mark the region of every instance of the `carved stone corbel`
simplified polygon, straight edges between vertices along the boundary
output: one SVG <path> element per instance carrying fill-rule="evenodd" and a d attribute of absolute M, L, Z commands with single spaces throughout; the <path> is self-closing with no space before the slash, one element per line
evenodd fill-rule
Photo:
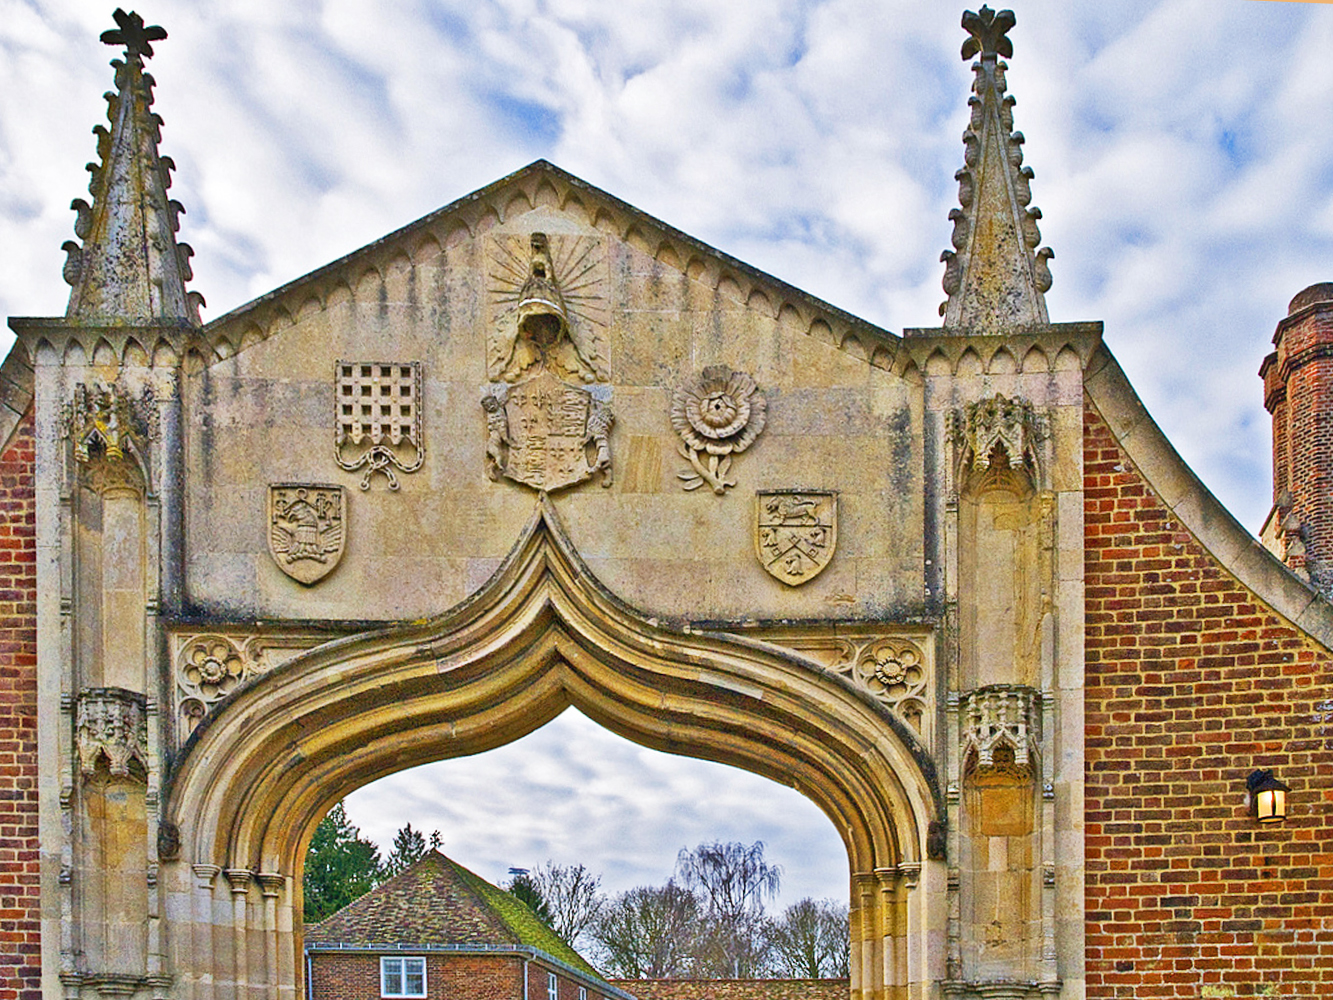
<path fill-rule="evenodd" d="M 961 698 L 962 761 L 971 763 L 981 771 L 1009 765 L 1008 761 L 997 760 L 999 747 L 1007 747 L 1012 755 L 1012 767 L 1028 775 L 1034 767 L 1040 740 L 1040 721 L 1041 693 L 1035 689 L 1014 685 L 991 685 L 968 693 Z"/>
<path fill-rule="evenodd" d="M 118 688 L 90 688 L 81 693 L 78 699 L 76 721 L 76 740 L 81 772 L 87 777 L 95 773 L 99 761 L 105 759 L 111 775 L 144 777 L 147 769 L 147 725 L 145 699 L 141 694 Z M 141 770 L 136 775 L 131 768 L 135 761 Z"/>
<path fill-rule="evenodd" d="M 955 448 L 955 481 L 961 485 L 972 471 L 986 472 L 992 469 L 994 456 L 1001 454 L 1008 469 L 1026 472 L 1034 488 L 1040 489 L 1044 463 L 1039 445 L 1050 436 L 1049 423 L 1045 415 L 1037 412 L 1029 401 L 1020 397 L 1011 398 L 996 394 L 949 413 L 948 435 Z"/>

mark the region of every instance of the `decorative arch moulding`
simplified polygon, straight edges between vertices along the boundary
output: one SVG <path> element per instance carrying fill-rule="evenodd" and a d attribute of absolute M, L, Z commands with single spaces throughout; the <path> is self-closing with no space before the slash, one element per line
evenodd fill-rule
<path fill-rule="evenodd" d="M 743 634 L 793 650 L 818 664 L 821 669 L 845 682 L 863 698 L 892 712 L 930 753 L 934 751 L 936 735 L 936 632 L 929 625 L 904 625 L 896 627 L 888 623 L 811 622 L 747 628 Z"/>

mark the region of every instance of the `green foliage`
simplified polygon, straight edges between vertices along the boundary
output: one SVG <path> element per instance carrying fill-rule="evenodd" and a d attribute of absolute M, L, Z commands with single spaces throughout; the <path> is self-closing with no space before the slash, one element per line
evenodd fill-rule
<path fill-rule="evenodd" d="M 552 912 L 539 886 L 527 869 L 511 869 L 512 877 L 506 890 L 526 905 L 549 927 L 552 923 Z"/>
<path fill-rule="evenodd" d="M 318 922 L 345 906 L 379 884 L 382 874 L 378 846 L 371 841 L 361 837 L 359 829 L 348 820 L 343 804 L 339 801 L 320 822 L 312 839 L 304 864 L 304 920 L 309 923 Z"/>
<path fill-rule="evenodd" d="M 405 826 L 399 829 L 395 835 L 391 852 L 385 860 L 383 867 L 385 878 L 393 877 L 421 859 L 427 853 L 427 843 L 425 835 L 420 830 L 414 830 L 409 821 Z M 437 830 L 432 836 L 432 843 L 438 834 Z"/>

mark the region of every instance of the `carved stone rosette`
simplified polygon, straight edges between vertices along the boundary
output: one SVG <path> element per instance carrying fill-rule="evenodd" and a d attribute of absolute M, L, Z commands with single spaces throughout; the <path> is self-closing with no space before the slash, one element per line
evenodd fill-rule
<path fill-rule="evenodd" d="M 919 640 L 903 636 L 867 633 L 856 635 L 837 635 L 803 634 L 779 630 L 765 633 L 762 638 L 795 650 L 823 665 L 828 671 L 842 676 L 867 697 L 889 708 L 915 732 L 927 746 L 933 745 L 933 700 L 931 690 L 931 662 Z"/>
<path fill-rule="evenodd" d="M 997 750 L 1004 746 L 1012 755 L 1013 766 L 1027 774 L 1033 773 L 1041 735 L 1041 693 L 1033 688 L 1014 685 L 992 685 L 969 692 L 960 699 L 960 728 L 962 739 L 962 761 L 978 769 L 988 769 L 997 766 Z"/>
<path fill-rule="evenodd" d="M 146 488 L 148 464 L 147 440 L 152 428 L 154 412 L 150 395 L 135 400 L 123 387 L 80 384 L 75 388 L 73 400 L 63 408 L 62 432 L 72 443 L 74 457 L 93 489 L 100 493 L 124 490 L 139 494 Z"/>
<path fill-rule="evenodd" d="M 147 716 L 144 696 L 121 688 L 89 688 L 78 697 L 75 726 L 77 750 L 81 771 L 86 777 L 94 774 L 100 761 L 105 761 L 111 775 L 123 777 L 134 775 L 131 765 L 136 762 L 139 766 L 138 777 L 144 776 L 147 768 Z"/>
<path fill-rule="evenodd" d="M 670 417 L 673 428 L 682 440 L 677 451 L 690 462 L 690 469 L 677 473 L 684 490 L 691 491 L 708 484 L 715 494 L 722 495 L 737 482 L 727 478 L 734 454 L 739 454 L 752 445 L 766 425 L 766 398 L 749 374 L 732 370 L 726 366 L 705 367 L 698 382 L 675 389 Z"/>
<path fill-rule="evenodd" d="M 179 741 L 183 743 L 212 709 L 238 687 L 256 677 L 267 673 L 293 657 L 325 640 L 327 636 L 298 634 L 264 635 L 253 633 L 212 632 L 176 635 L 171 638 L 176 678 L 176 712 Z"/>

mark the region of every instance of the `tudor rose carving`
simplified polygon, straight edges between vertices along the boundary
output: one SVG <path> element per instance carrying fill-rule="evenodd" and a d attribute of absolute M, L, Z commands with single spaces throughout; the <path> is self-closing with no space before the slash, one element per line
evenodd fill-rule
<path fill-rule="evenodd" d="M 269 635 L 251 632 L 216 631 L 206 633 L 180 634 L 172 637 L 176 680 L 176 709 L 179 722 L 179 739 L 183 742 L 213 708 L 239 686 L 256 677 L 267 673 L 306 649 L 327 640 L 328 636 L 317 633 L 286 633 Z"/>
<path fill-rule="evenodd" d="M 830 491 L 758 491 L 756 495 L 754 536 L 756 553 L 763 568 L 778 580 L 791 586 L 803 584 L 817 576 L 831 561 L 837 542 L 837 493 Z"/>
<path fill-rule="evenodd" d="M 285 574 L 303 584 L 310 585 L 325 577 L 339 563 L 345 547 L 345 492 L 339 485 L 284 483 L 269 486 L 267 499 L 269 528 L 268 537 L 269 552 L 278 566 Z"/>
<path fill-rule="evenodd" d="M 335 365 L 335 461 L 347 472 L 363 471 L 360 488 L 367 491 L 375 474 L 380 473 L 386 477 L 389 489 L 397 490 L 399 485 L 395 470 L 407 474 L 417 471 L 425 461 L 421 419 L 421 366 L 419 362 L 375 362 L 338 360 Z"/>
<path fill-rule="evenodd" d="M 507 478 L 539 490 L 553 491 L 577 484 L 600 472 L 603 487 L 613 484 L 610 432 L 614 422 L 610 386 L 605 383 L 593 306 L 602 301 L 598 276 L 602 270 L 601 241 L 585 237 L 561 237 L 558 265 L 547 233 L 531 233 L 524 257 L 519 256 L 514 236 L 494 243 L 491 275 L 493 300 L 505 308 L 499 318 L 504 334 L 493 339 L 488 351 L 488 366 L 494 380 L 484 388 L 481 401 L 487 420 L 486 471 L 491 480 Z M 583 305 L 583 313 L 566 305 L 566 294 Z"/>
<path fill-rule="evenodd" d="M 761 433 L 766 423 L 766 399 L 750 375 L 720 365 L 705 367 L 697 383 L 680 387 L 674 392 L 670 417 L 672 425 L 681 439 L 677 451 L 691 463 L 691 469 L 677 473 L 684 490 L 695 490 L 707 483 L 720 496 L 737 482 L 728 478 L 733 455 L 745 451 Z"/>

